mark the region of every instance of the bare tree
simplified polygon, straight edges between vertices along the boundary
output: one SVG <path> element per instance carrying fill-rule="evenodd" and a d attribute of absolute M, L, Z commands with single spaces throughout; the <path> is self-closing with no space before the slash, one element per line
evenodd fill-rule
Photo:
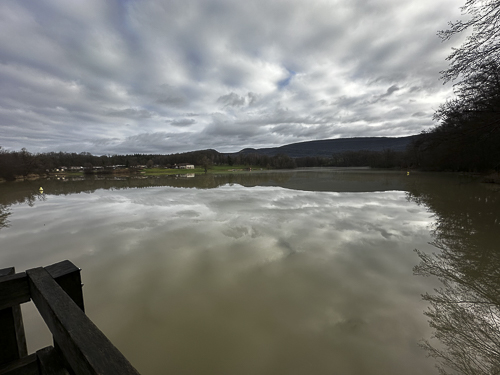
<path fill-rule="evenodd" d="M 211 168 L 213 164 L 212 160 L 207 157 L 208 156 L 203 156 L 201 159 L 199 164 L 204 168 L 204 172 L 207 173 L 208 169 L 210 169 Z"/>
<path fill-rule="evenodd" d="M 450 29 L 439 31 L 438 34 L 443 41 L 448 40 L 454 36 L 468 30 L 472 30 L 471 34 L 459 48 L 454 49 L 447 59 L 451 62 L 449 68 L 441 72 L 442 79 L 446 82 L 457 79 L 459 76 L 466 78 L 477 70 L 482 65 L 488 61 L 500 61 L 500 0 L 467 0 L 465 4 L 461 9 L 463 15 L 467 17 L 468 21 L 459 21 L 449 23 Z"/>

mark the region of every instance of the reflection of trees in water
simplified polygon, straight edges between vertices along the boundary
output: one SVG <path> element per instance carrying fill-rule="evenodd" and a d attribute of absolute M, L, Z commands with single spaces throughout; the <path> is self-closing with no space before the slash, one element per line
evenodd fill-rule
<path fill-rule="evenodd" d="M 11 214 L 10 207 L 13 204 L 26 204 L 31 207 L 33 207 L 36 201 L 45 201 L 46 197 L 44 193 L 39 193 L 29 192 L 28 194 L 16 195 L 14 200 L 10 200 L 4 203 L 5 199 L 0 202 L 0 228 L 10 227 L 10 223 L 8 219 Z"/>
<path fill-rule="evenodd" d="M 457 372 L 463 374 L 500 374 L 500 247 L 498 243 L 500 226 L 500 198 L 497 192 L 479 188 L 474 183 L 460 183 L 455 185 L 439 184 L 414 186 L 408 195 L 408 199 L 427 206 L 435 215 L 436 221 L 433 229 L 434 245 L 439 251 L 434 254 L 426 254 L 417 251 L 421 261 L 415 269 L 416 275 L 435 276 L 442 282 L 442 287 L 423 296 L 430 304 L 429 310 L 425 312 L 431 326 L 435 331 L 435 337 L 443 344 L 435 347 L 425 340 L 422 344 L 429 354 L 437 359 L 441 374 Z"/>
<path fill-rule="evenodd" d="M 25 193 L 21 194 L 17 193 L 8 197 L 11 199 L 6 199 L 6 195 L 3 195 L 0 204 L 0 229 L 11 226 L 8 219 L 11 214 L 10 207 L 13 204 L 26 204 L 31 207 L 35 206 L 35 202 L 41 200 L 45 202 L 46 198 L 45 194 L 32 192 L 31 191 L 26 194 Z"/>
<path fill-rule="evenodd" d="M 83 193 L 91 193 L 97 190 L 117 190 L 133 188 L 145 188 L 166 186 L 184 188 L 210 189 L 229 184 L 239 184 L 243 186 L 255 186 L 268 183 L 280 184 L 285 182 L 291 178 L 292 174 L 283 172 L 258 173 L 212 174 L 197 175 L 192 178 L 180 175 L 176 176 L 159 176 L 91 178 L 86 179 L 80 178 L 73 180 L 42 180 L 6 183 L 0 185 L 0 204 L 7 205 L 22 203 L 33 205 L 37 200 L 44 199 L 44 195 L 38 193 L 40 184 L 48 195 L 63 195 Z"/>
<path fill-rule="evenodd" d="M 487 272 L 481 275 L 477 274 L 473 268 L 470 273 L 463 273 L 464 267 L 456 267 L 457 256 L 450 249 L 443 247 L 440 253 L 431 255 L 420 253 L 421 262 L 415 269 L 416 275 L 437 276 L 444 286 L 435 290 L 433 294 L 426 294 L 422 297 L 430 303 L 430 308 L 424 313 L 429 319 L 430 326 L 435 330 L 434 337 L 444 344 L 443 348 L 431 345 L 429 341 L 425 340 L 422 345 L 430 355 L 438 359 L 441 374 L 447 374 L 449 369 L 456 371 L 461 374 L 500 374 L 500 311 L 498 263 Z"/>
<path fill-rule="evenodd" d="M 291 178 L 292 174 L 284 172 L 257 173 L 213 174 L 197 175 L 191 178 L 184 175 L 174 176 L 155 176 L 92 178 L 80 178 L 64 180 L 43 180 L 16 182 L 11 182 L 0 184 L 0 228 L 8 226 L 10 213 L 9 206 L 16 204 L 26 204 L 32 208 L 38 200 L 46 200 L 46 195 L 39 192 L 39 187 L 43 186 L 43 191 L 50 195 L 65 195 L 83 193 L 92 193 L 99 189 L 110 190 L 117 190 L 135 188 L 146 188 L 167 186 L 181 188 L 211 189 L 230 184 L 238 184 L 244 186 L 255 186 L 265 184 L 274 184 L 278 185 L 285 182 Z"/>
<path fill-rule="evenodd" d="M 8 207 L 0 204 L 0 229 L 6 227 L 10 226 L 9 225 L 8 217 L 12 214 L 11 213 Z"/>
<path fill-rule="evenodd" d="M 182 175 L 175 177 L 163 177 L 160 181 L 165 186 L 191 188 L 206 189 L 217 188 L 229 184 L 236 184 L 248 187 L 251 186 L 256 186 L 268 183 L 280 184 L 289 180 L 293 174 L 293 172 L 275 172 L 277 173 L 269 172 L 267 173 L 246 173 L 224 174 L 207 174 L 197 175 L 193 178 L 188 178 Z"/>

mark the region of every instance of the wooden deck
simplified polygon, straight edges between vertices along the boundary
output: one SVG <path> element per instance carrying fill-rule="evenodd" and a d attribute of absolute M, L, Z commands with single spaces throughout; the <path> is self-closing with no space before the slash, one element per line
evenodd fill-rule
<path fill-rule="evenodd" d="M 50 266 L 31 269 L 17 274 L 13 267 L 0 270 L 0 375 L 10 375 L 95 374 L 107 375 L 124 374 L 139 374 L 128 361 L 84 313 L 84 305 L 80 269 L 68 260 Z M 33 301 L 53 336 L 54 345 L 39 350 L 28 356 L 20 304 Z"/>

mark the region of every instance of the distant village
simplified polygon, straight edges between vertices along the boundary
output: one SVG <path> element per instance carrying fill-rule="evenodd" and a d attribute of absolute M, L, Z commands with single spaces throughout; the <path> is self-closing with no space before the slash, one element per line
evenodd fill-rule
<path fill-rule="evenodd" d="M 147 165 L 136 165 L 127 167 L 126 165 L 95 166 L 69 166 L 71 167 L 61 166 L 53 169 L 47 172 L 56 173 L 79 172 L 90 173 L 106 171 L 116 171 L 125 170 L 129 171 L 130 169 L 135 170 L 143 170 L 149 168 L 179 169 L 195 169 L 195 165 L 188 163 L 180 163 L 176 164 L 163 166 L 153 164 L 149 166 Z"/>

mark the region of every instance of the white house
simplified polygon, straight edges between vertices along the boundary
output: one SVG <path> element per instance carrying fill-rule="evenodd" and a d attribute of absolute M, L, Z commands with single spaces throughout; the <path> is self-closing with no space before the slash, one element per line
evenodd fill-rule
<path fill-rule="evenodd" d="M 177 168 L 180 169 L 195 169 L 195 166 L 191 164 L 187 163 L 179 163 L 181 164 L 177 164 Z"/>

